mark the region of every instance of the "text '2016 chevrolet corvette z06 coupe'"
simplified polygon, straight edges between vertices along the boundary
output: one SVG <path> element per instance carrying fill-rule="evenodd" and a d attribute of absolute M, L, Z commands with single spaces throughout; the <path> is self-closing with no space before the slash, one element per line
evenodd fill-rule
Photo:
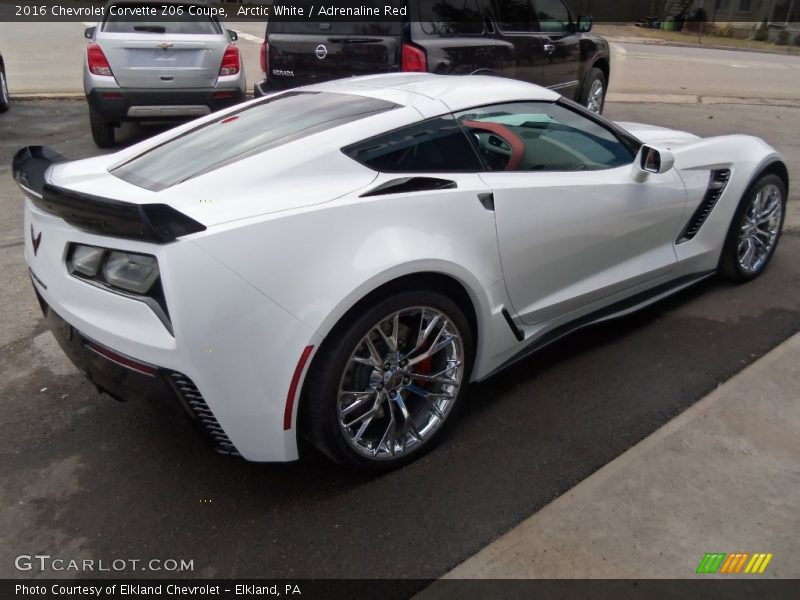
<path fill-rule="evenodd" d="M 120 399 L 169 396 L 200 424 L 221 451 L 256 461 L 296 460 L 299 433 L 340 463 L 379 472 L 405 464 L 432 447 L 467 386 L 579 327 L 629 313 L 714 274 L 740 281 L 752 280 L 766 269 L 781 234 L 789 183 L 787 169 L 779 154 L 759 138 L 735 135 L 702 139 L 689 133 L 631 123 L 615 124 L 540 86 L 495 77 L 391 74 L 341 80 L 273 94 L 197 120 L 113 154 L 71 162 L 45 147 L 22 148 L 14 158 L 13 173 L 25 195 L 25 256 L 36 293 L 52 329 L 69 356 L 99 388 Z"/>

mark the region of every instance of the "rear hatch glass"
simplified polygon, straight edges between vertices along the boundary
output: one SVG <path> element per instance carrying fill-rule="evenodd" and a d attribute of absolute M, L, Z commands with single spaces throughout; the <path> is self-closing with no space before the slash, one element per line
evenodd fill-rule
<path fill-rule="evenodd" d="M 114 175 L 134 185 L 154 191 L 158 191 L 272 148 L 348 123 L 397 108 L 395 104 L 377 99 L 346 94 L 298 92 L 288 92 L 273 96 L 192 130 L 147 151 L 110 171 Z"/>

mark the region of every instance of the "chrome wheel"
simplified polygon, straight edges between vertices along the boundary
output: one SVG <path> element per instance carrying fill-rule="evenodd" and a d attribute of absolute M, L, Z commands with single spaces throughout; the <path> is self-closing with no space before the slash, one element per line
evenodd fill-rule
<path fill-rule="evenodd" d="M 592 112 L 598 114 L 602 113 L 604 97 L 604 85 L 602 81 L 596 78 L 592 83 L 590 87 L 586 107 Z"/>
<path fill-rule="evenodd" d="M 781 191 L 775 184 L 768 184 L 761 188 L 754 196 L 750 204 L 745 211 L 739 233 L 737 252 L 739 265 L 746 273 L 755 273 L 761 270 L 769 259 L 779 237 L 783 215 L 783 200 Z"/>
<path fill-rule="evenodd" d="M 430 439 L 445 421 L 457 398 L 464 374 L 465 354 L 462 336 L 452 319 L 439 310 L 428 307 L 412 307 L 395 312 L 378 323 L 359 341 L 347 363 L 338 388 L 337 411 L 339 427 L 349 445 L 360 454 L 374 460 L 391 460 L 407 455 Z"/>

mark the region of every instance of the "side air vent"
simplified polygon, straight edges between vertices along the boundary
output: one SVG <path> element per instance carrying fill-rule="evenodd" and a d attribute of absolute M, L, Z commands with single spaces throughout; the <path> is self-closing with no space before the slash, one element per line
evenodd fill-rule
<path fill-rule="evenodd" d="M 186 376 L 177 372 L 169 372 L 171 380 L 176 390 L 192 415 L 210 438 L 218 454 L 238 456 L 238 452 L 219 423 L 195 384 Z"/>
<path fill-rule="evenodd" d="M 677 240 L 677 243 L 683 243 L 691 240 L 694 238 L 708 218 L 727 186 L 731 173 L 729 169 L 711 171 L 709 184 L 705 196 Z"/>

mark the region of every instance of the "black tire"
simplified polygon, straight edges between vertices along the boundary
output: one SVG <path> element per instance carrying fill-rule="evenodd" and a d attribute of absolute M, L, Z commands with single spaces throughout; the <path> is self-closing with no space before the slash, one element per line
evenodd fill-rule
<path fill-rule="evenodd" d="M 115 142 L 115 129 L 113 124 L 107 121 L 98 113 L 93 109 L 90 108 L 90 124 L 92 137 L 96 145 L 100 148 L 109 148 L 114 146 Z"/>
<path fill-rule="evenodd" d="M 588 73 L 581 89 L 580 103 L 589 110 L 598 114 L 602 114 L 604 107 L 608 84 L 605 73 L 597 67 L 593 67 Z M 594 92 L 596 84 L 600 86 L 601 92 L 599 98 L 596 98 Z M 599 102 L 599 106 L 595 108 L 593 103 Z"/>
<path fill-rule="evenodd" d="M 0 113 L 8 111 L 10 106 L 10 99 L 5 71 L 1 66 L 0 69 Z"/>
<path fill-rule="evenodd" d="M 782 233 L 786 213 L 787 191 L 784 181 L 776 175 L 768 174 L 758 179 L 747 191 L 742 198 L 732 220 L 721 255 L 718 272 L 724 277 L 732 281 L 743 282 L 750 281 L 760 276 L 767 267 L 776 249 Z M 746 269 L 741 263 L 739 257 L 740 236 L 743 228 L 748 225 L 748 217 L 756 197 L 763 189 L 772 187 L 780 192 L 781 211 L 776 238 L 761 262 L 752 269 Z"/>
<path fill-rule="evenodd" d="M 300 432 L 312 444 L 339 464 L 362 472 L 375 473 L 387 472 L 405 465 L 421 457 L 433 447 L 458 406 L 467 386 L 474 356 L 473 336 L 466 318 L 457 304 L 443 294 L 425 290 L 404 291 L 381 299 L 370 306 L 355 309 L 337 325 L 322 345 L 310 368 L 302 394 L 300 410 Z M 403 444 L 403 454 L 398 456 L 368 457 L 351 443 L 339 421 L 339 391 L 353 355 L 361 346 L 364 336 L 374 331 L 376 326 L 399 311 L 414 311 L 420 307 L 427 307 L 443 314 L 460 337 L 464 357 L 459 386 L 442 419 L 436 419 L 436 428 L 431 430 L 429 437 L 414 438 L 413 444 Z M 396 403 L 387 399 L 381 403 L 381 414 L 374 425 L 378 438 L 388 415 L 398 414 L 397 423 L 401 422 Z M 424 416 L 427 410 L 419 407 L 431 406 L 404 389 L 402 397 L 409 412 Z M 381 369 L 371 366 L 364 367 L 356 366 L 352 369 L 364 368 L 373 374 L 366 379 L 370 386 Z M 371 398 L 370 405 L 374 406 L 378 403 Z M 375 445 L 380 449 L 383 439 Z M 393 436 L 391 447 L 395 447 Z"/>

